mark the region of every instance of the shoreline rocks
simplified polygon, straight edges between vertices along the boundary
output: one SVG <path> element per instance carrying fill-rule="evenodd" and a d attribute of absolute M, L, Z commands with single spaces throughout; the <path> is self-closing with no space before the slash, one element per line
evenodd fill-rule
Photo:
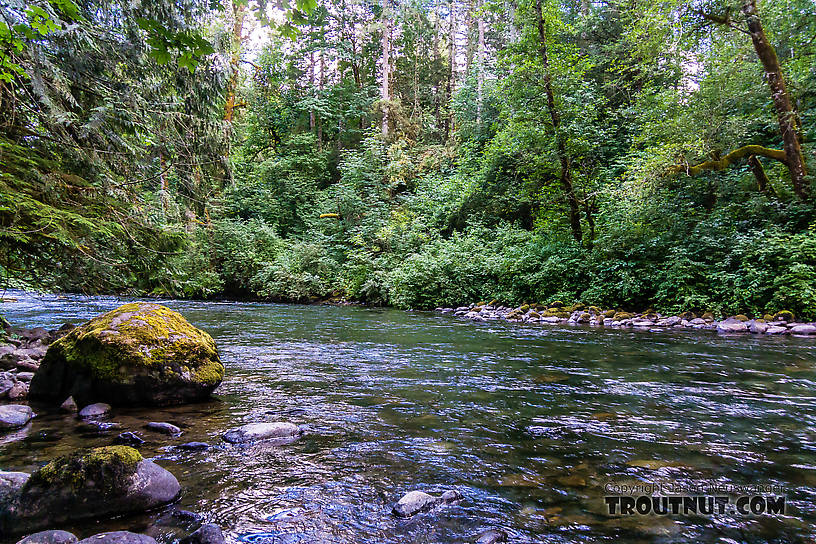
<path fill-rule="evenodd" d="M 57 404 L 70 396 L 81 406 L 97 402 L 105 402 L 115 405 L 146 406 L 165 406 L 205 400 L 222 381 L 224 372 L 215 343 L 210 335 L 194 327 L 179 314 L 161 305 L 152 303 L 129 303 L 75 328 L 49 346 L 30 384 L 30 398 Z"/>
<path fill-rule="evenodd" d="M 454 308 L 435 308 L 436 312 L 472 320 L 477 322 L 501 320 L 509 322 L 587 326 L 660 332 L 667 330 L 710 330 L 722 335 L 744 335 L 751 333 L 758 335 L 787 335 L 816 338 L 816 322 L 810 323 L 795 322 L 792 312 L 784 311 L 754 319 L 744 315 L 735 315 L 719 321 L 708 311 L 699 316 L 691 312 L 684 312 L 678 315 L 666 315 L 650 310 L 640 313 L 633 313 L 578 304 L 567 306 L 562 301 L 555 301 L 548 304 L 524 304 L 517 307 L 503 306 L 494 301 L 490 303 L 482 302 Z"/>

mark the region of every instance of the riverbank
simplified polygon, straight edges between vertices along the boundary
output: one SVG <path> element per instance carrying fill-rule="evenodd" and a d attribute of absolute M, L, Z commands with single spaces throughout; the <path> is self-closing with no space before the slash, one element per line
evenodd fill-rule
<path fill-rule="evenodd" d="M 667 315 L 653 311 L 634 313 L 577 304 L 567 306 L 558 301 L 546 305 L 538 304 L 526 304 L 516 307 L 500 305 L 496 300 L 489 303 L 481 302 L 455 308 L 438 307 L 434 311 L 476 321 L 502 320 L 519 323 L 561 325 L 586 325 L 595 327 L 632 328 L 653 332 L 660 332 L 670 329 L 710 330 L 729 335 L 747 334 L 777 336 L 789 335 L 816 338 L 816 322 L 797 321 L 795 315 L 789 311 L 780 311 L 772 315 L 767 314 L 760 318 L 750 318 L 745 315 L 734 315 L 721 320 L 715 319 L 713 314 L 707 312 L 699 316 L 692 312 L 687 312 L 677 315 Z"/>

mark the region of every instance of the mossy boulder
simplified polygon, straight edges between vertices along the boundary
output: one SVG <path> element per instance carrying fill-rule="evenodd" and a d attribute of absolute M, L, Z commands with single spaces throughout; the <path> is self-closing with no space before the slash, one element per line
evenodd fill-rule
<path fill-rule="evenodd" d="M 733 317 L 733 318 L 739 321 L 745 322 L 750 320 L 751 319 L 747 316 L 743 314 L 738 314 L 734 316 Z"/>
<path fill-rule="evenodd" d="M 613 318 L 616 314 L 617 312 L 614 310 L 608 310 L 604 313 L 604 317 L 607 318 Z"/>
<path fill-rule="evenodd" d="M 71 395 L 79 405 L 102 401 L 115 405 L 173 405 L 207 399 L 223 378 L 224 368 L 219 359 L 215 343 L 209 334 L 194 327 L 179 314 L 161 305 L 150 303 L 131 303 L 93 319 L 51 344 L 32 381 L 29 394 L 32 399 L 60 403 Z"/>
<path fill-rule="evenodd" d="M 626 312 L 616 312 L 613 316 L 613 320 L 617 321 L 621 321 L 626 319 L 630 319 L 634 318 L 634 314 Z"/>
<path fill-rule="evenodd" d="M 148 460 L 143 459 L 137 450 L 126 446 L 110 446 L 79 451 L 53 460 L 33 473 L 17 493 L 4 499 L 0 505 L 0 533 L 26 532 L 66 522 L 89 519 L 105 519 L 112 516 L 145 511 L 176 500 L 180 492 L 179 483 L 171 473 Z"/>
<path fill-rule="evenodd" d="M 794 315 L 791 311 L 785 310 L 777 312 L 773 315 L 773 320 L 780 321 L 792 322 L 796 319 Z"/>
<path fill-rule="evenodd" d="M 523 304 L 518 308 L 522 313 L 526 313 L 530 308 L 528 304 Z"/>
<path fill-rule="evenodd" d="M 711 312 L 706 312 L 702 314 L 701 318 L 705 320 L 706 321 L 714 321 L 715 317 L 713 313 Z"/>
<path fill-rule="evenodd" d="M 565 306 L 564 302 L 560 301 L 561 300 L 558 300 L 551 302 L 549 305 L 550 308 L 561 308 Z"/>

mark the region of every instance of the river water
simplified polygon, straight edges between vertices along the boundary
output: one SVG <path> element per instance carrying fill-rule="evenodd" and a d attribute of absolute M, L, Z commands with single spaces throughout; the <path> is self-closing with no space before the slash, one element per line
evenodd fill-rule
<path fill-rule="evenodd" d="M 133 429 L 148 441 L 139 450 L 176 475 L 184 490 L 178 505 L 142 515 L 68 527 L 82 538 L 103 530 L 124 529 L 147 533 L 168 544 L 180 533 L 173 509 L 191 510 L 224 527 L 229 540 L 260 543 L 473 543 L 482 530 L 504 528 L 512 542 L 814 542 L 816 528 L 816 341 L 793 338 L 720 337 L 707 331 L 661 333 L 461 321 L 448 316 L 383 309 L 273 304 L 163 301 L 216 339 L 227 374 L 213 402 L 176 408 L 114 410 L 111 430 L 90 429 L 71 417 L 38 408 L 39 415 L 25 430 L 0 436 L 0 468 L 30 472 L 53 457 L 84 447 L 109 445 L 118 433 Z M 621 486 L 641 483 L 683 486 L 767 485 L 785 489 L 786 514 L 747 516 L 736 514 L 609 517 L 602 498 Z M 5 293 L 19 299 L 0 308 L 12 325 L 56 328 L 66 322 L 79 323 L 126 301 L 112 297 L 52 296 Z M 279 420 L 307 426 L 308 433 L 294 445 L 230 447 L 219 438 L 229 428 L 252 422 Z M 405 492 L 416 489 L 435 493 L 457 488 L 465 499 L 404 521 L 391 515 L 391 507 Z M 141 429 L 146 421 L 169 421 L 185 430 L 180 438 L 171 438 Z M 200 440 L 215 446 L 204 452 L 180 452 L 173 445 Z"/>

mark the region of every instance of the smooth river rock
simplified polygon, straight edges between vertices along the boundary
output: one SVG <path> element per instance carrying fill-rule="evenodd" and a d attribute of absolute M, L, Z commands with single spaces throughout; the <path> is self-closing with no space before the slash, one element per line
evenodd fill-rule
<path fill-rule="evenodd" d="M 23 532 L 42 529 L 69 522 L 91 519 L 102 519 L 133 512 L 142 512 L 173 501 L 180 495 L 180 485 L 172 474 L 151 461 L 143 459 L 137 450 L 126 446 L 110 446 L 88 450 L 81 450 L 73 454 L 55 459 L 32 474 L 22 486 L 11 486 L 10 493 L 0 493 L 0 532 Z"/>
<path fill-rule="evenodd" d="M 507 541 L 507 535 L 504 531 L 492 529 L 488 530 L 481 534 L 475 544 L 494 544 L 503 543 Z"/>
<path fill-rule="evenodd" d="M 182 434 L 182 430 L 178 427 L 172 424 L 165 422 L 150 422 L 145 425 L 146 429 L 168 435 L 175 436 Z"/>
<path fill-rule="evenodd" d="M 13 405 L 4 405 L 0 406 L 0 430 L 6 430 L 19 428 L 25 426 L 35 415 L 31 408 L 25 405 Z"/>
<path fill-rule="evenodd" d="M 801 324 L 791 327 L 790 330 L 791 334 L 800 335 L 812 335 L 816 334 L 816 326 L 808 324 Z"/>
<path fill-rule="evenodd" d="M 223 439 L 229 443 L 238 444 L 262 440 L 277 439 L 290 439 L 300 435 L 301 431 L 298 426 L 288 422 L 270 422 L 268 423 L 255 423 L 249 424 L 230 430 L 224 434 Z"/>
<path fill-rule="evenodd" d="M 110 414 L 111 410 L 111 405 L 104 403 L 95 403 L 84 407 L 79 412 L 79 417 L 84 418 L 91 418 L 104 417 Z"/>
<path fill-rule="evenodd" d="M 418 513 L 429 510 L 441 504 L 453 502 L 462 499 L 462 494 L 455 490 L 450 490 L 446 491 L 439 497 L 434 496 L 424 492 L 415 490 L 407 493 L 395 504 L 392 511 L 397 517 L 410 517 Z"/>
<path fill-rule="evenodd" d="M 215 524 L 209 523 L 203 525 L 189 536 L 182 538 L 179 542 L 179 544 L 224 544 L 226 542 L 220 527 Z"/>
<path fill-rule="evenodd" d="M 72 533 L 61 530 L 46 530 L 28 536 L 17 542 L 17 544 L 75 544 L 79 539 Z"/>
<path fill-rule="evenodd" d="M 157 544 L 156 540 L 150 536 L 134 533 L 127 531 L 114 531 L 116 532 L 101 533 L 79 541 L 82 544 Z"/>

